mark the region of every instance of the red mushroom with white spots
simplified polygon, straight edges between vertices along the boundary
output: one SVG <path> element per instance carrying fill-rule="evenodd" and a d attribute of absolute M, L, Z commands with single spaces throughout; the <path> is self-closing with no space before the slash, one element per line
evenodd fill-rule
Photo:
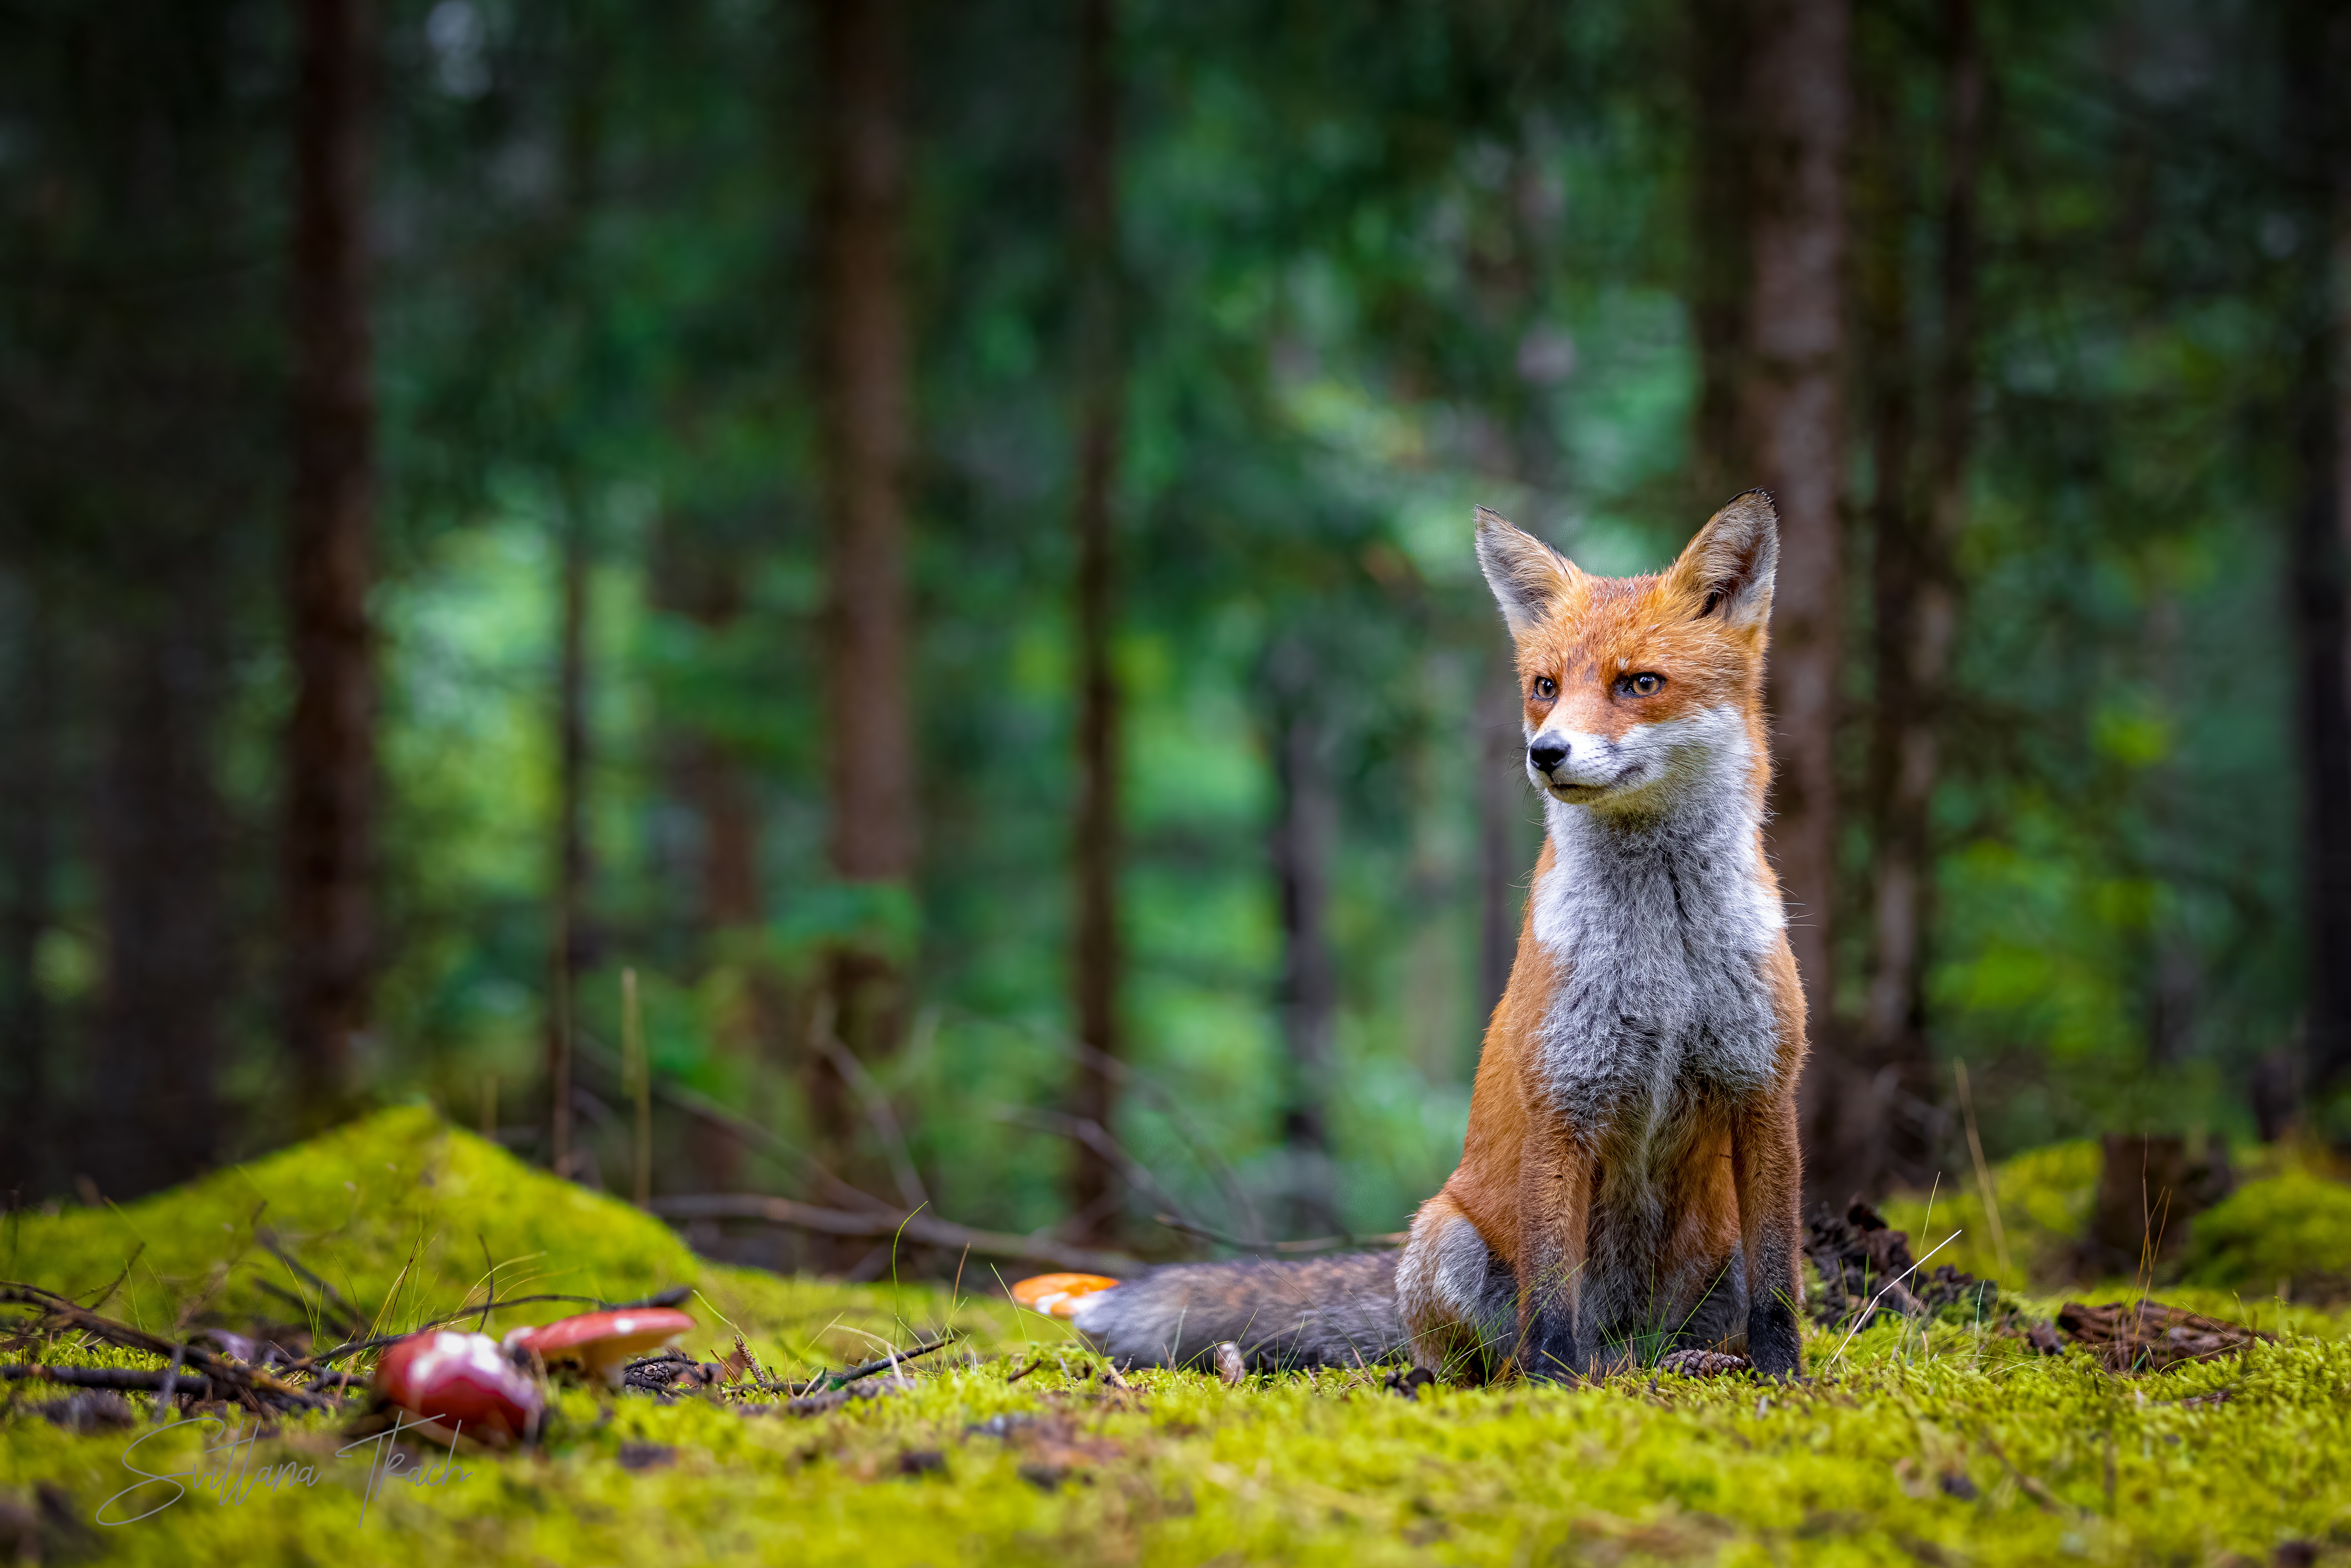
<path fill-rule="evenodd" d="M 618 1388 L 629 1361 L 672 1343 L 696 1325 L 689 1314 L 673 1308 L 630 1308 L 594 1312 L 508 1333 L 504 1343 L 508 1351 L 522 1350 L 535 1354 L 549 1365 L 570 1364 L 580 1366 L 589 1376 Z"/>
<path fill-rule="evenodd" d="M 486 1335 L 443 1330 L 411 1334 L 385 1348 L 377 1364 L 372 1385 L 384 1399 L 428 1421 L 428 1428 L 477 1439 L 498 1447 L 529 1438 L 535 1431 L 543 1404 L 540 1389 L 502 1354 L 497 1343 Z"/>

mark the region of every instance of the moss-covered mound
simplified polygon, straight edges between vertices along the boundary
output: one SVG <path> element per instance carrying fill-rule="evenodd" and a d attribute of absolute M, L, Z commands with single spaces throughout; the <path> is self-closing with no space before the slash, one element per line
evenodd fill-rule
<path fill-rule="evenodd" d="M 2070 1254 L 2086 1230 L 2103 1158 L 2098 1143 L 2085 1140 L 2032 1149 L 1992 1167 L 1993 1188 L 2001 1221 L 2001 1232 L 1994 1230 L 1977 1183 L 1970 1177 L 1938 1183 L 1930 1195 L 1908 1194 L 1882 1205 L 1887 1222 L 1910 1233 L 1913 1251 L 1922 1256 L 1939 1243 L 1949 1243 L 1934 1255 L 1930 1267 L 1948 1263 L 1961 1270 L 2001 1281 L 2011 1289 L 2057 1289 L 2071 1274 Z"/>
<path fill-rule="evenodd" d="M 2218 1206 L 2195 1218 L 2183 1261 L 2183 1277 L 2195 1284 L 2263 1294 L 2283 1285 L 2296 1298 L 2335 1301 L 2351 1293 L 2351 1186 L 2297 1169 L 2246 1184 Z"/>
<path fill-rule="evenodd" d="M 335 1324 L 316 1316 L 324 1294 L 262 1244 L 265 1239 L 326 1284 L 371 1327 L 402 1331 L 479 1301 L 494 1277 L 497 1298 L 554 1293 L 625 1301 L 683 1283 L 702 1292 L 698 1312 L 716 1332 L 720 1316 L 758 1337 L 754 1347 L 787 1364 L 862 1358 L 869 1346 L 903 1325 L 956 1325 L 988 1336 L 1009 1333 L 1019 1320 L 989 1277 L 977 1272 L 956 1301 L 934 1286 L 852 1290 L 711 1264 L 696 1258 L 670 1227 L 627 1204 L 550 1176 L 422 1108 L 393 1108 L 310 1142 L 130 1205 L 14 1215 L 0 1247 L 0 1275 L 88 1300 L 120 1278 L 105 1311 L 154 1331 L 186 1322 L 216 1322 L 240 1330 L 279 1324 L 334 1337 Z M 492 1315 L 493 1331 L 578 1311 L 563 1304 L 530 1304 Z"/>

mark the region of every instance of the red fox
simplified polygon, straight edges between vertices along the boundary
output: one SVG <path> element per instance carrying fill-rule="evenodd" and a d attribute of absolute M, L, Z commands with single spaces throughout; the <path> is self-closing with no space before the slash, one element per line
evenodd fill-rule
<path fill-rule="evenodd" d="M 1719 511 L 1663 574 L 1619 580 L 1590 575 L 1485 507 L 1477 510 L 1477 556 L 1515 643 L 1531 777 L 1543 797 L 1546 828 L 1511 977 L 1486 1032 L 1459 1167 L 1416 1215 L 1403 1250 L 1311 1261 L 1178 1264 L 1065 1301 L 1076 1328 L 1114 1358 L 1194 1364 L 1233 1340 L 1256 1365 L 1353 1364 L 1402 1355 L 1435 1372 L 1499 1372 L 1567 1382 L 1687 1347 L 1743 1350 L 1762 1375 L 1799 1371 L 1800 1186 L 1794 1090 L 1805 1049 L 1804 1004 L 1761 831 L 1770 762 L 1761 695 L 1778 541 L 1772 498 L 1750 490 Z"/>

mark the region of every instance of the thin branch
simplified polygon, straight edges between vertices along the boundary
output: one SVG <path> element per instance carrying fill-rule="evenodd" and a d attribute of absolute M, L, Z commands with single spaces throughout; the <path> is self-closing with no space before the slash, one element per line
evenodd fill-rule
<path fill-rule="evenodd" d="M 967 1248 L 979 1254 L 1041 1263 L 1050 1267 L 1107 1274 L 1130 1273 L 1141 1265 L 1128 1255 L 1065 1245 L 1042 1235 L 1020 1235 L 976 1229 L 921 1213 L 875 1213 L 836 1210 L 786 1198 L 749 1194 L 714 1194 L 656 1198 L 652 1207 L 654 1213 L 667 1219 L 730 1218 L 755 1220 L 824 1234 L 852 1237 L 883 1237 L 902 1233 L 909 1240 L 950 1249 Z"/>
<path fill-rule="evenodd" d="M 1265 1243 L 1251 1242 L 1187 1223 L 1175 1215 L 1155 1214 L 1155 1221 L 1171 1229 L 1242 1251 L 1289 1254 L 1311 1253 L 1348 1248 L 1389 1249 L 1402 1247 L 1409 1239 L 1409 1232 L 1351 1234 Z"/>

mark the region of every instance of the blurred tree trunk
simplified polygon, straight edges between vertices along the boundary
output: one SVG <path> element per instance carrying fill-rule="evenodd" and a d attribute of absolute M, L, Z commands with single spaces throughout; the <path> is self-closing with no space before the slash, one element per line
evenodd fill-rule
<path fill-rule="evenodd" d="M 559 615 L 556 678 L 557 794 L 545 1052 L 549 1097 L 549 1166 L 559 1176 L 575 1176 L 583 1164 L 573 1138 L 575 1042 L 580 977 L 591 965 L 597 944 L 587 907 L 591 872 L 587 818 L 592 738 L 587 656 L 594 545 L 586 450 L 576 438 L 555 455 L 559 574 Z M 609 49 L 599 15 L 584 7 L 572 16 L 563 104 L 561 197 L 549 234 L 559 298 L 573 316 L 579 339 L 591 341 L 598 330 L 595 276 L 582 261 L 600 193 Z M 588 402 L 599 393 L 583 366 L 571 397 Z M 563 411 L 580 420 L 577 407 Z"/>
<path fill-rule="evenodd" d="M 1694 478 L 1705 506 L 1711 507 L 1756 481 L 1750 476 L 1750 462 L 1741 447 L 1739 404 L 1748 346 L 1748 315 L 1751 301 L 1751 136 L 1746 86 L 1754 0 L 1687 0 L 1686 60 L 1693 127 L 1693 274 L 1688 284 L 1702 375 L 1694 436 Z"/>
<path fill-rule="evenodd" d="M 1078 799 L 1073 847 L 1075 879 L 1071 956 L 1077 1040 L 1090 1053 L 1079 1065 L 1074 1103 L 1077 1115 L 1112 1131 L 1116 1110 L 1121 953 L 1117 887 L 1120 855 L 1119 693 L 1113 661 L 1115 596 L 1113 505 L 1125 398 L 1118 292 L 1115 0 L 1079 0 L 1075 139 L 1072 165 L 1076 302 L 1077 478 L 1074 507 Z M 1115 1170 L 1098 1150 L 1081 1143 L 1075 1150 L 1070 1198 L 1072 1214 L 1088 1218 L 1085 1239 L 1104 1239 L 1113 1229 Z"/>
<path fill-rule="evenodd" d="M 372 898 L 376 680 L 367 597 L 371 579 L 375 465 L 371 347 L 367 302 L 367 216 L 372 150 L 373 8 L 369 0 L 298 0 L 299 68 L 293 260 L 296 355 L 288 634 L 297 691 L 287 740 L 285 921 L 288 976 L 287 1031 L 303 1120 L 311 1126 L 332 1118 L 348 1102 L 352 1040 L 368 1026 L 373 952 Z"/>
<path fill-rule="evenodd" d="M 2284 13 L 2285 144 L 2306 235 L 2292 328 L 2298 340 L 2290 431 L 2302 478 L 2289 540 L 2289 587 L 2301 673 L 2300 721 L 2308 848 L 2304 859 L 2309 944 L 2304 1092 L 2313 1097 L 2340 1087 L 2351 1073 L 2351 142 L 2342 93 L 2346 23 L 2338 9 L 2314 0 L 2294 0 Z"/>
<path fill-rule="evenodd" d="M 1336 967 L 1326 929 L 1337 826 L 1337 806 L 1329 778 L 1328 744 L 1313 655 L 1302 643 L 1289 638 L 1277 643 L 1269 655 L 1278 805 L 1270 849 L 1277 882 L 1283 943 L 1280 1010 L 1289 1059 L 1281 1128 L 1289 1161 L 1290 1224 L 1308 1235 L 1340 1227 L 1331 1178 L 1327 1096 L 1333 1069 L 1332 1042 L 1338 1000 Z"/>
<path fill-rule="evenodd" d="M 590 870 L 585 820 L 590 748 L 586 656 L 590 549 L 587 521 L 576 486 L 566 486 L 560 538 L 556 722 L 558 762 L 554 893 L 549 955 L 549 998 L 546 1046 L 549 1093 L 550 1168 L 560 1176 L 573 1172 L 571 1086 L 578 976 L 591 948 L 585 905 Z"/>
<path fill-rule="evenodd" d="M 96 1180 L 108 1196 L 125 1199 L 193 1176 L 209 1163 L 215 1148 L 215 1075 L 220 1063 L 222 1003 L 231 988 L 225 892 L 223 810 L 211 752 L 221 702 L 220 604 L 205 564 L 184 551 L 154 565 L 156 578 L 114 650 L 110 739 L 100 795 L 99 834 L 107 957 L 90 1113 Z"/>
<path fill-rule="evenodd" d="M 1926 1113 L 1935 1090 L 1923 1001 L 1934 864 L 1931 818 L 1949 650 L 1956 617 L 1954 552 L 1965 522 L 1974 395 L 1975 204 L 1983 76 L 1972 0 L 1944 0 L 1942 191 L 1938 313 L 1941 331 L 1928 405 L 1927 516 L 1919 517 L 1912 495 L 1917 367 L 1907 280 L 1914 174 L 1903 154 L 1890 71 L 1873 70 L 1864 93 L 1870 199 L 1862 294 L 1865 361 L 1873 392 L 1876 489 L 1869 517 L 1874 542 L 1875 683 L 1868 762 L 1875 853 L 1869 908 L 1871 971 L 1844 1102 L 1823 1141 L 1834 1140 L 1829 1164 L 1848 1173 L 1840 1186 L 1870 1194 L 1924 1177 L 1934 1129 Z"/>
<path fill-rule="evenodd" d="M 49 1167 L 52 1124 L 49 1014 L 37 967 L 41 936 L 55 917 L 57 850 L 55 833 L 57 751 L 60 740 L 56 685 L 60 674 L 53 646 L 57 631 L 41 584 L 27 580 L 18 599 L 11 672 L 14 690 L 5 722 L 5 774 L 0 774 L 0 854 L 5 854 L 7 902 L 0 921 L 0 1061 L 7 1064 L 0 1090 L 7 1098 L 8 1148 L 0 1158 L 0 1187 L 41 1193 L 54 1176 Z"/>
<path fill-rule="evenodd" d="M 678 879 L 693 888 L 696 901 L 689 919 L 708 958 L 723 955 L 729 935 L 758 926 L 765 916 L 759 873 L 762 837 L 758 785 L 750 770 L 726 737 L 708 726 L 664 715 L 662 747 L 674 789 L 698 823 L 691 867 Z M 666 518 L 656 536 L 652 590 L 660 609 L 684 616 L 714 643 L 726 637 L 742 615 L 744 575 L 740 556 L 714 549 L 686 520 Z M 697 1190 L 717 1193 L 740 1189 L 744 1147 L 738 1135 L 711 1125 L 693 1138 L 689 1151 Z M 774 1050 L 781 1007 L 748 1019 L 747 1037 L 721 1041 L 724 1048 L 755 1054 Z M 768 999 L 755 983 L 752 1003 L 763 1009 Z"/>
<path fill-rule="evenodd" d="M 823 105 L 818 234 L 823 476 L 828 528 L 829 598 L 826 621 L 831 871 L 845 883 L 904 886 L 913 876 L 917 842 L 908 683 L 910 610 L 904 489 L 910 442 L 909 348 L 900 259 L 904 185 L 904 18 L 901 0 L 816 0 Z M 843 941 L 828 963 L 831 1023 L 852 1055 L 875 1061 L 893 1048 L 903 1022 L 903 978 L 891 956 L 861 941 Z M 824 1155 L 837 1161 L 854 1145 L 852 1100 L 840 1069 L 822 1052 L 811 1063 L 811 1116 Z"/>
<path fill-rule="evenodd" d="M 1837 871 L 1835 740 L 1840 677 L 1842 581 L 1839 499 L 1844 471 L 1840 392 L 1844 323 L 1844 157 L 1850 103 L 1848 71 L 1849 0 L 1752 0 L 1746 117 L 1752 139 L 1749 177 L 1750 284 L 1739 402 L 1740 450 L 1750 465 L 1736 483 L 1761 485 L 1775 497 L 1782 534 L 1767 685 L 1775 760 L 1769 841 L 1785 893 L 1791 938 L 1804 988 L 1813 1052 L 1804 1082 L 1806 1120 L 1818 1160 L 1820 1130 L 1834 1126 L 1854 1084 L 1837 1040 L 1832 932 Z M 1843 1191 L 1849 1174 L 1831 1164 L 1812 1170 L 1823 1191 Z"/>

